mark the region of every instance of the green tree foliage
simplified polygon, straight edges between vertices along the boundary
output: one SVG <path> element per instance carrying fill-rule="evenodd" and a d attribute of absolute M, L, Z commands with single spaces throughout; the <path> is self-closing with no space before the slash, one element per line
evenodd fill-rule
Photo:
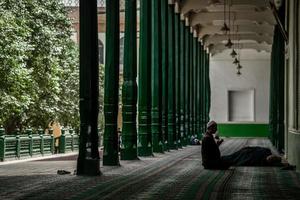
<path fill-rule="evenodd" d="M 0 81 L 0 122 L 8 132 L 12 132 L 17 128 L 22 129 L 23 127 L 30 126 L 34 128 L 41 127 L 47 127 L 50 120 L 57 119 L 64 125 L 78 126 L 79 122 L 78 101 L 78 86 L 79 82 L 78 61 L 78 51 L 77 47 L 70 38 L 71 34 L 71 22 L 64 7 L 59 0 L 0 0 L 0 72 L 1 76 Z"/>

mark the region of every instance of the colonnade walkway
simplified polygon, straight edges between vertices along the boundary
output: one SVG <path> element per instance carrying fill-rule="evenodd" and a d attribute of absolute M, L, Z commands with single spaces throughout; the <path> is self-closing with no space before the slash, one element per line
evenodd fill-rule
<path fill-rule="evenodd" d="M 115 199 L 222 199 L 299 199 L 300 195 L 300 175 L 294 171 L 286 171 L 276 167 L 233 167 L 228 170 L 204 170 L 201 164 L 201 146 L 189 146 L 179 150 L 167 152 L 163 154 L 156 154 L 152 157 L 141 157 L 140 160 L 132 161 L 121 161 L 121 166 L 117 167 L 101 166 L 102 175 L 90 177 L 86 176 L 78 176 L 70 174 L 62 175 L 57 175 L 57 170 L 63 169 L 69 171 L 74 171 L 76 164 L 76 156 L 66 157 L 35 161 L 4 165 L 0 165 L 0 199 Z M 245 146 L 266 146 L 271 148 L 275 152 L 268 139 L 226 139 L 224 143 L 220 146 L 222 154 L 229 154 Z"/>

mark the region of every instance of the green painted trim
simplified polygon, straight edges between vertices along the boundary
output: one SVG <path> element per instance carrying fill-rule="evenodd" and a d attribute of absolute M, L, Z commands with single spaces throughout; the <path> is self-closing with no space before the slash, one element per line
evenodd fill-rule
<path fill-rule="evenodd" d="M 266 124 L 257 124 L 229 123 L 224 123 L 222 124 L 218 124 L 218 131 L 220 135 L 220 136 L 225 137 L 268 137 L 269 135 L 269 129 L 268 131 L 269 126 L 266 122 Z"/>

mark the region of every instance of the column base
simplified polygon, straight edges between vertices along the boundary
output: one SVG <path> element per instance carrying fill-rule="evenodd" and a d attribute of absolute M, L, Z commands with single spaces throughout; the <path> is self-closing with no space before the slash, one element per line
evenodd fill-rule
<path fill-rule="evenodd" d="M 139 147 L 138 150 L 138 156 L 153 156 L 153 154 L 152 147 Z"/>
<path fill-rule="evenodd" d="M 137 149 L 135 148 L 128 148 L 126 149 L 121 149 L 121 160 L 138 160 L 137 151 Z"/>
<path fill-rule="evenodd" d="M 190 146 L 190 140 L 191 136 L 189 134 L 186 139 L 188 139 L 186 141 L 188 146 L 189 144 Z"/>
<path fill-rule="evenodd" d="M 174 141 L 174 143 L 173 141 L 171 145 L 169 145 L 169 149 L 172 150 L 178 150 L 178 146 L 176 141 Z"/>
<path fill-rule="evenodd" d="M 84 163 L 84 169 L 83 171 L 78 173 L 77 171 L 77 175 L 83 175 L 92 176 L 96 176 L 101 175 L 100 168 L 100 159 L 97 159 L 87 158 L 83 161 Z"/>
<path fill-rule="evenodd" d="M 181 143 L 183 147 L 187 146 L 187 141 L 186 137 L 183 137 Z"/>
<path fill-rule="evenodd" d="M 120 164 L 119 160 L 118 155 L 116 156 L 118 157 L 114 156 L 109 155 L 111 156 L 104 156 L 103 154 L 103 165 L 106 166 L 120 166 Z"/>
<path fill-rule="evenodd" d="M 177 145 L 178 148 L 182 148 L 183 144 L 182 146 L 181 140 L 178 140 Z"/>
<path fill-rule="evenodd" d="M 158 142 L 160 143 L 156 146 L 153 146 L 153 152 L 158 153 L 164 153 L 164 147 L 162 143 L 163 142 Z"/>

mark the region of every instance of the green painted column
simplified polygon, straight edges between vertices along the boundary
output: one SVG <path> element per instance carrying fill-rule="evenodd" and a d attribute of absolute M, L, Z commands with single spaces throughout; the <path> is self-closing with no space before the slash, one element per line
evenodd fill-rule
<path fill-rule="evenodd" d="M 181 126 L 180 117 L 180 86 L 181 80 L 180 71 L 181 65 L 180 58 L 180 15 L 177 13 L 176 12 L 174 16 L 175 30 L 174 32 L 175 36 L 175 58 L 174 56 L 175 62 L 175 109 L 176 107 L 175 115 L 176 121 L 175 125 L 176 129 L 176 137 L 177 145 L 178 148 L 182 148 L 181 140 L 182 142 L 182 140 L 180 132 L 180 124 Z"/>
<path fill-rule="evenodd" d="M 98 137 L 97 128 L 98 124 L 99 104 L 98 100 L 99 94 L 99 77 L 98 54 L 98 33 L 97 10 L 97 1 L 88 1 L 80 0 L 80 51 L 80 123 L 79 153 L 77 163 L 77 175 L 100 175 L 100 161 L 98 147 Z"/>
<path fill-rule="evenodd" d="M 152 9 L 151 8 L 152 16 L 152 33 L 151 38 L 152 45 L 151 60 L 152 68 L 151 66 L 152 71 L 151 75 L 152 77 L 151 81 L 152 89 L 152 99 L 151 126 L 152 134 L 153 152 L 157 152 L 162 153 L 163 151 L 163 143 L 164 143 L 162 135 L 162 92 L 161 88 L 162 84 L 161 55 L 161 36 L 162 36 L 160 23 L 161 24 L 160 10 L 161 4 L 160 0 L 152 0 L 152 5 L 151 3 Z"/>
<path fill-rule="evenodd" d="M 200 116 L 201 132 L 203 133 L 205 132 L 204 115 L 204 54 L 203 45 L 201 45 L 200 48 L 201 61 L 200 64 L 200 95 L 201 93 L 200 100 Z"/>
<path fill-rule="evenodd" d="M 206 124 L 207 112 L 207 88 L 206 73 L 207 68 L 206 67 L 206 53 L 205 49 L 203 54 L 204 58 L 204 68 L 203 72 L 204 88 L 204 103 L 203 107 L 204 105 L 203 111 L 204 109 L 203 122 L 205 124 Z"/>
<path fill-rule="evenodd" d="M 283 37 L 280 31 L 279 25 L 275 25 L 274 30 L 271 58 L 270 77 L 270 81 L 269 120 L 269 128 L 270 138 L 273 144 L 280 152 L 284 151 L 285 137 L 284 119 L 285 117 L 284 113 L 285 113 L 285 82 L 285 66 L 284 68 L 285 62 L 285 42 Z M 285 23 L 285 6 L 283 2 L 283 5 L 279 8 L 278 13 L 280 19 L 284 27 Z M 294 112 L 294 116 L 295 121 L 299 121 L 298 120 L 297 112 Z M 296 103 L 295 110 L 298 110 L 298 103 Z M 294 92 L 298 92 L 296 88 Z M 299 83 L 295 83 L 296 85 Z"/>
<path fill-rule="evenodd" d="M 210 119 L 209 116 L 211 104 L 211 90 L 210 86 L 209 69 L 210 69 L 209 66 L 209 61 L 210 63 L 209 59 L 210 57 L 208 52 L 206 52 L 206 95 L 207 93 L 206 98 L 206 123 L 208 123 Z"/>
<path fill-rule="evenodd" d="M 189 106 L 190 106 L 189 110 L 190 114 L 189 115 L 190 121 L 189 126 L 190 136 L 194 135 L 193 126 L 194 121 L 193 117 L 193 103 L 194 99 L 193 88 L 193 78 L 194 70 L 193 72 L 194 64 L 194 48 L 193 33 L 190 33 L 189 38 L 190 47 L 189 45 L 190 51 L 190 56 L 189 54 L 190 63 L 190 68 L 189 83 L 190 97 Z"/>
<path fill-rule="evenodd" d="M 168 142 L 167 144 L 168 138 L 168 0 L 161 0 L 161 34 L 162 32 L 161 48 L 162 52 L 161 53 L 161 60 L 162 80 L 162 133 L 164 144 L 164 150 L 168 150 Z"/>
<path fill-rule="evenodd" d="M 195 36 L 193 39 L 193 131 L 195 136 L 197 134 L 196 127 L 196 107 L 197 93 L 196 89 L 197 89 L 197 57 L 197 49 L 196 47 L 197 43 L 197 39 Z"/>
<path fill-rule="evenodd" d="M 197 137 L 199 136 L 198 123 L 198 80 L 199 82 L 198 75 L 198 70 L 199 72 L 198 63 L 199 52 L 198 49 L 198 39 L 196 36 L 195 41 L 195 71 L 194 78 L 195 96 L 194 101 L 195 99 L 194 106 L 194 123 L 195 135 L 196 133 Z"/>
<path fill-rule="evenodd" d="M 104 142 L 103 161 L 103 165 L 113 166 L 115 165 L 119 165 L 119 157 L 118 153 L 119 147 L 118 143 L 117 120 L 118 111 L 119 95 L 119 43 L 120 38 L 119 21 L 119 1 L 106 1 L 106 42 L 105 77 L 104 111 L 105 119 Z"/>
<path fill-rule="evenodd" d="M 207 112 L 207 88 L 206 73 L 206 52 L 204 49 L 204 70 L 203 74 L 204 86 L 204 109 L 203 107 L 204 112 L 203 123 L 206 124 Z"/>
<path fill-rule="evenodd" d="M 203 65 L 203 88 L 204 86 L 203 91 L 204 93 L 203 98 L 204 96 L 203 103 L 203 125 L 206 132 L 206 127 L 205 127 L 207 116 L 207 88 L 206 71 L 207 70 L 206 63 L 206 59 L 207 59 L 206 55 L 206 51 L 204 49 L 203 51 L 203 60 L 204 58 Z"/>
<path fill-rule="evenodd" d="M 138 156 L 151 156 L 153 151 L 152 148 L 151 120 L 151 52 L 151 0 L 140 0 L 140 44 L 139 71 L 139 75 L 138 82 L 139 80 L 138 89 L 138 123 Z"/>
<path fill-rule="evenodd" d="M 198 129 L 197 135 L 199 139 L 202 138 L 201 123 L 201 44 L 199 41 L 197 47 L 198 51 L 197 58 L 198 59 L 197 68 L 198 69 L 197 74 L 197 109 L 197 131 Z"/>
<path fill-rule="evenodd" d="M 122 111 L 123 120 L 122 131 L 122 136 L 121 159 L 124 160 L 132 160 L 137 159 L 137 125 L 136 121 L 137 109 L 137 84 L 136 80 L 137 76 L 137 24 L 136 19 L 137 15 L 136 4 L 137 6 L 136 0 L 126 0 L 125 5 L 125 25 L 124 48 L 124 64 L 123 75 L 122 100 L 123 104 Z"/>
<path fill-rule="evenodd" d="M 206 60 L 205 49 L 203 52 L 204 61 L 203 62 L 203 88 L 204 86 L 203 91 L 204 93 L 203 98 L 204 96 L 203 103 L 203 123 L 205 126 L 206 120 L 206 100 L 207 90 L 206 85 L 207 87 L 206 76 Z"/>
<path fill-rule="evenodd" d="M 176 137 L 175 118 L 176 111 L 175 108 L 175 56 L 175 41 L 174 36 L 175 38 L 174 31 L 175 31 L 174 26 L 174 17 L 175 13 L 174 10 L 174 6 L 175 5 L 172 4 L 168 5 L 168 144 L 170 149 L 176 149 L 177 147 Z"/>
<path fill-rule="evenodd" d="M 186 68 L 185 61 L 185 23 L 184 21 L 180 21 L 180 64 L 180 68 L 179 72 L 180 76 L 180 94 L 179 92 L 180 99 L 180 103 L 179 101 L 180 107 L 180 112 L 179 116 L 180 122 L 180 130 L 181 142 L 183 146 L 186 146 L 187 144 L 187 140 L 185 128 L 185 66 Z"/>
<path fill-rule="evenodd" d="M 190 50 L 189 45 L 190 47 L 189 37 L 190 35 L 189 26 L 186 26 L 185 29 L 185 130 L 187 137 L 187 144 L 190 144 L 190 131 L 189 127 L 190 121 L 190 89 L 189 91 L 190 85 Z"/>

